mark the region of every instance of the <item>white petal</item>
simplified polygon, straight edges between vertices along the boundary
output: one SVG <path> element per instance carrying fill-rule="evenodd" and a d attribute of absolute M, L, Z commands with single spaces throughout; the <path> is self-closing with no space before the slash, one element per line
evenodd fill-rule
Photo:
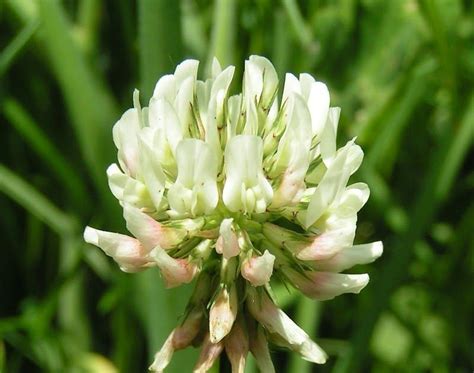
<path fill-rule="evenodd" d="M 338 218 L 331 214 L 328 218 L 321 223 L 319 228 L 320 232 L 317 235 L 313 236 L 309 244 L 304 246 L 299 246 L 296 256 L 301 260 L 315 260 L 326 259 L 334 255 L 344 248 L 352 245 L 355 236 L 356 226 L 356 218 L 353 216 L 346 218 Z"/>
<path fill-rule="evenodd" d="M 151 126 L 163 129 L 172 151 L 174 155 L 177 144 L 187 135 L 185 124 L 181 123 L 174 109 L 168 100 L 160 98 L 152 98 L 150 101 L 149 112 L 150 122 Z"/>
<path fill-rule="evenodd" d="M 353 246 L 345 248 L 331 258 L 324 260 L 315 261 L 313 264 L 316 269 L 324 271 L 337 272 L 343 271 L 352 267 L 355 265 L 371 263 L 381 256 L 383 252 L 383 245 L 381 241 L 371 243 Z"/>
<path fill-rule="evenodd" d="M 123 191 L 127 182 L 129 177 L 122 172 L 116 164 L 111 164 L 107 169 L 106 174 L 107 172 L 109 187 L 113 195 L 119 200 L 123 200 Z"/>
<path fill-rule="evenodd" d="M 125 112 L 117 123 L 113 126 L 113 139 L 118 151 L 118 158 L 121 166 L 129 175 L 134 176 L 138 173 L 138 142 L 137 135 L 140 130 L 139 114 L 136 109 L 130 109 Z"/>
<path fill-rule="evenodd" d="M 282 98 L 282 105 L 286 103 L 288 101 L 289 97 L 295 93 L 302 95 L 301 94 L 301 88 L 299 80 L 292 74 L 290 73 L 286 73 L 285 77 L 284 88 Z"/>
<path fill-rule="evenodd" d="M 217 171 L 217 163 L 215 155 L 212 151 L 210 145 L 200 140 L 194 139 L 186 139 L 179 143 L 176 152 L 176 157 L 178 168 L 178 176 L 175 183 L 169 188 L 168 197 L 171 208 L 180 213 L 191 213 L 194 215 L 211 212 L 216 207 L 218 200 L 218 193 L 216 181 Z"/>
<path fill-rule="evenodd" d="M 152 98 L 150 101 L 150 107 L 153 100 L 159 99 L 165 99 L 169 101 L 169 102 L 173 102 L 176 95 L 176 79 L 173 75 L 169 74 L 161 77 L 158 81 L 155 87 Z M 150 124 L 153 125 L 152 121 Z"/>
<path fill-rule="evenodd" d="M 267 109 L 269 108 L 269 104 L 278 86 L 278 76 L 271 62 L 264 57 L 252 55 L 245 63 L 244 80 L 244 96 L 249 98 L 250 100 L 255 101 Z"/>
<path fill-rule="evenodd" d="M 325 124 L 320 137 L 320 150 L 323 161 L 328 167 L 335 157 L 337 144 L 336 145 L 336 141 L 337 129 L 341 110 L 337 107 L 329 108 L 326 124 Z"/>
<path fill-rule="evenodd" d="M 181 84 L 174 102 L 174 106 L 179 119 L 181 128 L 183 128 L 183 132 L 187 133 L 192 116 L 192 105 L 194 98 L 194 89 L 195 79 L 192 77 L 187 77 Z"/>
<path fill-rule="evenodd" d="M 200 80 L 196 81 L 196 98 L 198 111 L 205 126 L 207 125 L 207 119 L 208 115 L 207 114 L 209 107 L 210 96 L 213 82 L 210 78 L 204 82 Z"/>
<path fill-rule="evenodd" d="M 307 101 L 310 95 L 312 87 L 315 82 L 315 79 L 310 74 L 306 73 L 303 73 L 299 75 L 299 80 L 301 88 L 301 93 L 302 95 L 305 99 Z"/>
<path fill-rule="evenodd" d="M 311 143 L 311 139 L 308 135 L 311 130 L 311 122 L 308 108 L 300 95 L 293 93 L 288 99 L 287 109 L 288 111 L 288 121 L 285 132 L 282 137 L 278 146 L 278 150 L 274 167 L 277 171 L 272 173 L 276 175 L 291 164 L 296 168 L 298 165 L 295 159 L 307 159 L 306 163 L 309 163 L 309 154 Z M 294 157 L 293 152 L 303 153 Z"/>
<path fill-rule="evenodd" d="M 246 135 L 258 135 L 259 131 L 259 124 L 256 103 L 248 98 L 245 102 L 245 110 L 246 114 L 245 121 L 245 125 L 242 133 Z"/>
<path fill-rule="evenodd" d="M 322 131 L 327 119 L 329 109 L 330 99 L 329 92 L 326 85 L 321 82 L 316 82 L 312 84 L 310 92 L 308 99 L 308 107 L 310 111 L 312 120 L 312 130 L 313 136 L 319 135 Z"/>
<path fill-rule="evenodd" d="M 146 251 L 139 241 L 134 238 L 124 235 L 116 233 L 98 230 L 87 226 L 84 232 L 84 240 L 88 243 L 92 244 L 102 249 L 107 255 L 112 257 L 119 265 L 124 272 L 136 272 L 144 269 L 150 261 L 148 260 Z"/>
<path fill-rule="evenodd" d="M 191 187 L 200 182 L 209 180 L 213 180 L 216 178 L 217 168 L 215 156 L 210 148 L 210 146 L 201 140 L 193 139 L 187 139 L 180 142 L 180 143 L 177 149 L 177 154 L 178 174 L 177 183 L 183 184 L 187 187 Z"/>
<path fill-rule="evenodd" d="M 334 160 L 324 175 L 321 181 L 316 188 L 314 193 L 311 198 L 308 206 L 306 218 L 304 224 L 307 227 L 311 226 L 319 217 L 321 217 L 328 208 L 333 202 L 338 200 L 345 187 L 350 176 L 357 168 L 360 164 L 363 153 L 359 146 L 350 141 L 343 148 L 339 150 Z"/>
<path fill-rule="evenodd" d="M 304 182 L 310 159 L 311 138 L 307 135 L 311 132 L 311 122 L 309 113 L 306 105 L 300 95 L 296 94 L 292 94 L 289 98 L 289 103 L 291 111 L 288 124 L 284 134 L 279 144 L 275 163 L 270 174 L 274 177 L 278 176 L 283 172 L 281 183 L 274 196 L 272 206 L 276 208 L 298 202 L 305 188 Z"/>
<path fill-rule="evenodd" d="M 237 315 L 238 304 L 237 299 L 237 295 L 235 286 L 231 286 L 230 291 L 226 288 L 222 288 L 219 292 L 210 309 L 209 314 L 209 325 L 210 339 L 212 343 L 219 343 L 231 330 Z"/>
<path fill-rule="evenodd" d="M 232 257 L 236 256 L 240 253 L 240 249 L 237 237 L 232 227 L 233 218 L 229 218 L 222 220 L 219 230 L 219 237 L 216 243 L 216 251 L 221 254 L 223 254 L 224 258 L 228 259 Z"/>
<path fill-rule="evenodd" d="M 241 112 L 242 99 L 242 95 L 240 94 L 231 96 L 228 100 L 228 121 L 226 129 L 227 131 L 227 142 L 231 138 L 237 135 L 237 128 L 239 123 Z"/>
<path fill-rule="evenodd" d="M 369 276 L 366 274 L 344 274 L 328 272 L 306 272 L 305 276 L 299 274 L 291 278 L 297 288 L 309 297 L 319 300 L 328 300 L 345 293 L 358 293 L 369 283 Z"/>
<path fill-rule="evenodd" d="M 366 183 L 356 183 L 347 187 L 345 191 L 342 194 L 338 204 L 333 211 L 336 211 L 339 216 L 350 216 L 354 215 L 364 206 L 368 199 L 370 194 L 370 191 Z"/>
<path fill-rule="evenodd" d="M 222 92 L 226 94 L 232 81 L 235 68 L 234 66 L 229 66 L 217 75 L 212 85 L 211 91 L 210 100 L 215 105 L 220 106 L 224 103 L 222 99 L 218 100 L 219 93 Z"/>
<path fill-rule="evenodd" d="M 225 204 L 231 211 L 235 212 L 241 210 L 252 213 L 253 211 L 248 209 L 243 205 L 255 207 L 257 200 L 255 200 L 253 206 L 250 199 L 246 203 L 242 203 L 251 197 L 246 193 L 250 189 L 255 188 L 257 192 L 260 204 L 259 206 L 267 206 L 271 200 L 273 194 L 270 183 L 265 179 L 262 169 L 263 147 L 262 140 L 260 137 L 249 135 L 239 135 L 234 137 L 227 143 L 225 155 L 225 162 L 226 180 L 223 192 L 223 200 Z M 255 196 L 254 191 L 251 196 Z"/>
<path fill-rule="evenodd" d="M 168 288 L 176 287 L 182 284 L 191 282 L 197 272 L 197 268 L 185 259 L 176 259 L 169 256 L 163 248 L 157 247 L 150 252 L 150 257 L 155 261 L 161 272 L 164 278 L 167 289 Z"/>
<path fill-rule="evenodd" d="M 147 145 L 151 152 L 150 156 L 154 159 L 152 163 L 156 166 L 158 162 L 163 171 L 170 179 L 174 180 L 177 172 L 175 159 L 171 148 L 166 138 L 165 130 L 163 128 L 153 127 L 145 127 L 140 132 L 138 140 Z"/>
<path fill-rule="evenodd" d="M 325 363 L 327 356 L 321 348 L 312 341 L 308 335 L 285 314 L 282 310 L 275 306 L 266 294 L 262 293 L 261 297 L 257 296 L 256 290 L 249 288 L 248 293 L 248 299 L 247 304 L 250 312 L 255 318 L 259 322 L 271 333 L 277 334 L 285 340 L 293 350 L 299 352 L 305 360 L 320 364 Z"/>
<path fill-rule="evenodd" d="M 187 59 L 180 63 L 176 68 L 174 74 L 178 88 L 187 78 L 191 77 L 195 81 L 197 77 L 197 73 L 199 64 L 199 60 Z"/>
<path fill-rule="evenodd" d="M 165 187 L 166 178 L 158 159 L 148 144 L 146 144 L 140 137 L 139 141 L 140 147 L 140 163 L 141 175 L 146 185 L 151 198 L 157 211 L 160 211 L 164 209 L 166 205 L 163 200 L 163 195 Z"/>
<path fill-rule="evenodd" d="M 214 57 L 212 62 L 211 71 L 211 77 L 214 78 L 219 75 L 222 71 L 222 68 L 217 58 L 215 57 Z"/>
<path fill-rule="evenodd" d="M 145 213 L 136 208 L 125 203 L 123 211 L 124 218 L 127 224 L 127 228 L 143 245 L 149 251 L 158 245 L 166 249 L 172 248 L 181 242 L 186 237 L 186 231 L 182 230 L 165 227 L 157 221 Z"/>
<path fill-rule="evenodd" d="M 146 187 L 143 183 L 123 173 L 116 164 L 113 164 L 108 167 L 107 172 L 109 186 L 114 196 L 121 202 L 126 202 L 138 207 L 148 209 L 153 209 L 153 205 L 150 196 Z"/>

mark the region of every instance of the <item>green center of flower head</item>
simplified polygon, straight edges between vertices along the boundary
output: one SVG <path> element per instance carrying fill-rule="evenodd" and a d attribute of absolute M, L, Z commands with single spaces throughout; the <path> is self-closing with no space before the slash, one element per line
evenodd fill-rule
<path fill-rule="evenodd" d="M 353 246 L 358 212 L 368 199 L 369 189 L 365 183 L 346 184 L 361 164 L 364 152 L 352 140 L 337 150 L 336 135 L 340 109 L 331 107 L 328 88 L 307 74 L 286 74 L 282 94 L 278 92 L 278 79 L 274 67 L 264 57 L 252 56 L 245 63 L 242 94 L 230 95 L 229 90 L 234 72 L 233 65 L 222 70 L 217 60 L 213 63 L 211 76 L 205 82 L 197 79 L 198 61 L 188 59 L 176 67 L 174 74 L 164 76 L 158 81 L 148 107 L 141 107 L 137 90 L 134 94 L 134 107 L 125 112 L 113 129 L 113 138 L 118 150 L 118 162 L 107 169 L 110 189 L 122 206 L 127 228 L 134 237 L 99 230 L 87 227 L 84 233 L 85 240 L 99 247 L 116 260 L 122 270 L 130 273 L 158 266 L 168 288 L 196 280 L 195 288 L 182 321 L 171 333 L 150 369 L 161 372 L 170 361 L 173 351 L 192 344 L 202 346 L 196 372 L 206 371 L 224 348 L 235 371 L 242 371 L 248 351 L 253 353 L 262 372 L 274 371 L 268 350 L 267 341 L 288 347 L 314 363 L 325 363 L 326 355 L 276 304 L 271 294 L 271 279 L 289 284 L 311 298 L 325 300 L 347 292 L 358 293 L 368 282 L 367 274 L 355 275 L 339 273 L 355 265 L 371 262 L 382 254 L 381 242 Z"/>

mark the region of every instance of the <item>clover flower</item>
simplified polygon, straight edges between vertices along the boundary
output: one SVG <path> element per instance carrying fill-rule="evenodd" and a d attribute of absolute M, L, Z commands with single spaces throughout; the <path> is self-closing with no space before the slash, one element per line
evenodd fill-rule
<path fill-rule="evenodd" d="M 196 285 L 182 321 L 171 333 L 149 369 L 160 373 L 169 364 L 174 351 L 192 345 L 201 347 L 201 354 L 195 368 L 196 372 L 206 372 L 224 349 L 235 372 L 243 372 L 248 351 L 253 353 L 261 371 L 274 372 L 267 341 L 289 348 L 313 363 L 325 363 L 327 354 L 277 306 L 272 296 L 270 279 L 274 278 L 292 286 L 313 299 L 326 300 L 345 293 L 359 293 L 369 282 L 368 274 L 347 274 L 339 273 L 357 264 L 371 263 L 382 254 L 382 242 L 353 246 L 358 212 L 369 198 L 369 189 L 363 182 L 347 185 L 350 177 L 362 163 L 363 152 L 353 139 L 337 150 L 336 137 L 340 108 L 331 107 L 327 86 L 307 74 L 286 74 L 282 95 L 278 93 L 278 77 L 272 64 L 265 57 L 251 56 L 245 63 L 242 94 L 229 95 L 235 67 L 221 68 L 216 59 L 213 63 L 211 76 L 205 82 L 197 79 L 198 61 L 187 60 L 178 65 L 174 73 L 163 77 L 158 81 L 148 107 L 140 107 L 138 90 L 133 94 L 134 108 L 127 110 L 113 128 L 113 138 L 118 151 L 118 164 L 111 165 L 107 171 L 110 189 L 122 206 L 127 228 L 133 237 L 86 227 L 84 237 L 86 241 L 99 247 L 116 261 L 123 271 L 134 272 L 157 266 L 168 288 L 195 281 Z"/>

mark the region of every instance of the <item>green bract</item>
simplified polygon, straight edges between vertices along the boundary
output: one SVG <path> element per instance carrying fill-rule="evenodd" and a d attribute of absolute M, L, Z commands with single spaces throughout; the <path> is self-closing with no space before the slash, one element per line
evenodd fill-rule
<path fill-rule="evenodd" d="M 361 164 L 363 152 L 353 139 L 340 149 L 336 148 L 336 134 L 340 108 L 331 108 L 327 86 L 304 73 L 299 78 L 287 73 L 281 100 L 278 94 L 278 79 L 272 64 L 264 57 L 252 56 L 245 63 L 242 94 L 230 96 L 229 89 L 234 71 L 233 65 L 222 70 L 217 61 L 213 63 L 211 77 L 205 81 L 197 80 L 198 61 L 187 60 L 180 64 L 173 75 L 166 75 L 158 81 L 148 107 L 141 108 L 137 90 L 134 95 L 134 108 L 128 110 L 114 126 L 113 137 L 118 150 L 118 165 L 112 164 L 107 171 L 111 191 L 122 205 L 127 228 L 135 238 L 86 227 L 84 235 L 86 241 L 98 246 L 115 259 L 123 271 L 132 272 L 158 266 L 168 288 L 197 279 L 195 291 L 189 303 L 183 322 L 171 333 L 150 369 L 161 372 L 170 361 L 173 351 L 192 344 L 203 346 L 195 371 L 206 371 L 224 348 L 235 371 L 242 372 L 248 350 L 253 353 L 261 369 L 266 372 L 274 370 L 268 352 L 267 339 L 296 351 L 305 359 L 317 363 L 325 363 L 326 355 L 274 302 L 270 295 L 270 277 L 278 271 L 279 279 L 292 285 L 311 298 L 325 300 L 344 293 L 358 293 L 369 281 L 367 274 L 355 275 L 337 273 L 355 265 L 371 262 L 382 254 L 382 242 L 353 246 L 358 212 L 369 198 L 369 188 L 361 182 L 347 186 L 349 178 Z"/>

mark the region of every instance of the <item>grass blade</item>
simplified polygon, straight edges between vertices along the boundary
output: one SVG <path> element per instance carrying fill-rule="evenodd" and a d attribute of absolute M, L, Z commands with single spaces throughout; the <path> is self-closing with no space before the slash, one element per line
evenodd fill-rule
<path fill-rule="evenodd" d="M 291 26 L 293 29 L 296 37 L 300 43 L 309 53 L 313 54 L 315 49 L 313 38 L 311 31 L 302 15 L 297 3 L 295 0 L 282 0 L 283 6 L 288 16 Z"/>
<path fill-rule="evenodd" d="M 45 223 L 54 231 L 61 235 L 69 235 L 75 231 L 76 223 L 73 218 L 60 210 L 49 200 L 32 186 L 6 167 L 0 164 L 0 190 L 26 209 L 29 212 Z"/>
<path fill-rule="evenodd" d="M 139 32 L 139 57 L 141 86 L 141 91 L 145 98 L 149 98 L 159 77 L 167 73 L 170 73 L 172 68 L 178 64 L 182 57 L 181 19 L 180 14 L 179 2 L 163 0 L 140 0 L 138 3 L 138 14 L 139 20 L 138 24 Z"/>
<path fill-rule="evenodd" d="M 237 5 L 235 0 L 217 0 L 214 4 L 213 26 L 212 30 L 211 45 L 208 61 L 207 70 L 210 71 L 213 58 L 216 57 L 222 66 L 227 66 L 231 64 L 235 64 L 235 42 L 236 34 L 235 30 L 236 22 L 236 7 Z"/>
<path fill-rule="evenodd" d="M 77 208 L 86 208 L 89 197 L 86 192 L 82 181 L 72 169 L 63 155 L 49 139 L 39 126 L 20 105 L 15 100 L 8 99 L 3 102 L 2 110 L 9 122 L 25 140 L 38 155 L 51 169 L 57 178 L 71 194 L 71 199 Z"/>
<path fill-rule="evenodd" d="M 111 127 L 118 116 L 115 103 L 98 77 L 91 71 L 71 33 L 72 28 L 67 19 L 59 2 L 51 0 L 40 0 L 39 5 L 42 35 L 54 73 L 61 87 L 81 148 L 83 156 L 91 172 L 98 189 L 104 195 L 110 195 L 106 188 L 105 169 L 110 162 L 112 154 Z"/>
<path fill-rule="evenodd" d="M 26 24 L 20 32 L 7 46 L 0 54 L 0 77 L 2 77 L 8 69 L 13 62 L 17 55 L 23 50 L 37 30 L 39 25 L 39 24 L 36 20 Z"/>

